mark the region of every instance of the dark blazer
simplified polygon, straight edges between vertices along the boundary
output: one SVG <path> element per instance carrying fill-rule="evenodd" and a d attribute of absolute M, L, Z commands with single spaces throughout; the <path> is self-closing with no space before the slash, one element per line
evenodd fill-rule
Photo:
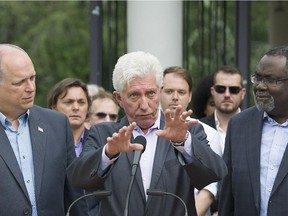
<path fill-rule="evenodd" d="M 30 110 L 29 121 L 34 166 L 35 192 L 37 206 L 38 216 L 64 216 L 68 207 L 82 192 L 74 191 L 68 183 L 66 175 L 66 168 L 72 161 L 75 158 L 74 143 L 72 134 L 68 120 L 64 114 L 35 106 Z M 27 190 L 23 178 L 22 174 L 9 141 L 2 125 L 0 123 L 0 177 L 0 215 L 7 216 L 12 216 L 31 215 L 32 210 Z M 85 210 L 74 208 L 70 215 L 80 216 Z"/>
<path fill-rule="evenodd" d="M 210 126 L 214 128 L 215 129 L 216 129 L 215 118 L 215 112 L 212 112 L 214 113 L 208 116 L 202 117 L 204 118 L 198 119 L 202 122 L 205 123 Z"/>
<path fill-rule="evenodd" d="M 227 132 L 226 139 L 225 149 L 223 158 L 227 164 L 229 174 L 224 178 L 219 201 L 219 215 L 224 216 L 259 216 L 260 208 L 260 153 L 262 132 L 263 120 L 263 112 L 258 111 L 256 107 L 254 106 L 243 111 L 230 119 Z M 271 194 L 268 206 L 268 216 L 288 215 L 288 207 L 287 203 L 288 197 L 288 150 L 286 147 Z"/>
<path fill-rule="evenodd" d="M 180 153 L 167 141 L 159 137 L 155 154 L 150 189 L 157 189 L 179 195 L 187 204 L 189 215 L 195 216 L 196 212 L 194 202 L 194 187 L 200 189 L 212 182 L 218 181 L 226 175 L 227 169 L 223 160 L 215 153 L 210 148 L 207 143 L 206 136 L 201 124 L 190 127 L 193 143 L 193 161 L 190 165 L 185 163 Z M 82 155 L 69 166 L 68 171 L 68 178 L 74 186 L 80 187 L 91 190 L 104 189 L 112 190 L 112 195 L 106 198 L 101 201 L 101 215 L 108 216 L 122 216 L 124 211 L 125 199 L 131 174 L 131 167 L 134 155 L 134 152 L 121 153 L 119 157 L 114 164 L 107 168 L 104 176 L 98 176 L 98 170 L 101 160 L 102 150 L 107 138 L 124 126 L 129 124 L 125 116 L 119 123 L 104 123 L 96 125 L 90 128 L 90 132 Z M 167 216 L 184 215 L 184 209 L 181 202 L 172 197 L 162 196 L 164 197 L 148 197 L 147 203 L 141 175 L 141 169 L 138 169 L 132 189 L 129 207 L 129 215 L 146 216 L 156 216 L 163 215 Z M 161 118 L 161 128 L 164 127 L 163 115 Z M 131 137 L 131 143 L 133 143 L 133 137 Z"/>

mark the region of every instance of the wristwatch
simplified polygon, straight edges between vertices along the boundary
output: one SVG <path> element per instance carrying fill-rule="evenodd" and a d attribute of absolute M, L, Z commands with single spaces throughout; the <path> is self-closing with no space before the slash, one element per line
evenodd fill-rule
<path fill-rule="evenodd" d="M 184 139 L 182 142 L 175 142 L 171 140 L 170 141 L 171 144 L 175 146 L 184 146 L 185 141 L 187 140 L 189 135 L 189 131 L 187 131 Z"/>

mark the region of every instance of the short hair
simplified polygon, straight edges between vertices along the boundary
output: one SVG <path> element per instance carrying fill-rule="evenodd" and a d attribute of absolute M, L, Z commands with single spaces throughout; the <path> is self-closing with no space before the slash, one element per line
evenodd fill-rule
<path fill-rule="evenodd" d="M 105 89 L 103 87 L 99 86 L 96 84 L 87 84 L 88 93 L 90 97 L 92 97 L 97 94 L 101 91 L 105 91 Z"/>
<path fill-rule="evenodd" d="M 192 92 L 192 78 L 190 74 L 187 69 L 186 69 L 182 67 L 176 66 L 171 66 L 173 67 L 169 67 L 165 69 L 163 73 L 163 77 L 165 77 L 166 74 L 170 74 L 171 73 L 176 74 L 183 78 L 188 84 L 189 88 L 189 92 Z"/>
<path fill-rule="evenodd" d="M 288 47 L 287 45 L 283 45 L 283 46 L 274 47 L 269 50 L 265 53 L 265 55 L 270 56 L 284 56 L 286 59 L 286 73 L 288 70 Z"/>
<path fill-rule="evenodd" d="M 216 76 L 221 72 L 225 74 L 229 74 L 233 75 L 237 74 L 240 75 L 241 81 L 240 80 L 242 86 L 243 81 L 243 79 L 242 75 L 240 71 L 237 67 L 230 65 L 224 65 L 220 67 L 214 74 L 213 82 L 215 85 L 216 81 Z"/>
<path fill-rule="evenodd" d="M 206 116 L 206 114 L 204 112 L 207 102 L 208 101 L 210 97 L 212 97 L 210 89 L 213 85 L 213 76 L 214 75 L 210 74 L 200 79 L 200 80 L 193 94 L 192 101 L 193 114 L 198 118 L 201 118 Z"/>
<path fill-rule="evenodd" d="M 91 105 L 95 100 L 100 99 L 110 99 L 114 102 L 118 109 L 119 109 L 119 107 L 118 103 L 115 99 L 111 92 L 107 91 L 99 91 L 99 93 L 93 96 L 92 95 L 91 101 Z"/>
<path fill-rule="evenodd" d="M 161 65 L 158 59 L 154 56 L 148 53 L 140 51 L 135 51 L 137 52 L 132 52 L 124 55 L 119 58 L 115 66 L 113 73 L 113 79 L 112 77 L 114 89 L 120 94 L 122 94 L 125 84 L 129 84 L 129 82 L 135 78 L 140 77 L 144 77 L 150 74 L 155 74 L 156 78 L 157 85 L 160 87 L 162 83 L 163 77 L 163 70 Z"/>
<path fill-rule="evenodd" d="M 47 102 L 48 108 L 53 109 L 56 105 L 59 98 L 62 93 L 64 93 L 64 98 L 67 94 L 69 88 L 70 89 L 72 87 L 78 87 L 82 88 L 85 94 L 86 98 L 88 102 L 88 113 L 91 103 L 90 97 L 89 97 L 86 83 L 85 83 L 79 79 L 75 78 L 66 78 L 59 82 L 54 85 L 50 91 L 48 95 Z"/>

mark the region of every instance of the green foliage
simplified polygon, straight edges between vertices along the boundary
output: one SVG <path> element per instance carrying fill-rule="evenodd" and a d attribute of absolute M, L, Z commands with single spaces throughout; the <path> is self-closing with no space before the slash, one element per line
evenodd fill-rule
<path fill-rule="evenodd" d="M 0 38 L 1 42 L 10 43 L 18 45 L 28 52 L 33 62 L 37 75 L 37 93 L 35 103 L 46 107 L 46 97 L 51 87 L 57 82 L 67 77 L 76 77 L 81 79 L 85 82 L 88 82 L 89 68 L 89 21 L 88 10 L 89 2 L 80 2 L 76 1 L 68 2 L 48 2 L 0 2 L 0 17 L 1 15 L 0 28 L 1 33 Z"/>
<path fill-rule="evenodd" d="M 46 107 L 46 97 L 51 87 L 60 80 L 67 77 L 76 77 L 81 79 L 85 82 L 89 82 L 89 58 L 90 28 L 89 24 L 90 18 L 90 1 L 0 1 L 0 43 L 11 43 L 19 46 L 26 50 L 31 57 L 37 73 L 37 94 L 35 103 Z M 224 56 L 227 64 L 234 64 L 235 60 L 235 1 L 226 1 L 226 25 L 225 29 L 226 45 L 225 56 L 223 52 L 223 34 L 224 6 L 223 1 L 183 1 L 184 38 L 183 42 L 184 52 L 184 66 L 192 73 L 193 83 L 197 83 L 202 76 L 214 72 L 222 63 Z M 125 53 L 127 44 L 126 25 L 126 1 L 102 1 L 103 12 L 102 33 L 102 57 L 103 61 L 102 72 L 102 86 L 108 90 L 112 91 L 111 79 L 113 68 L 119 56 Z M 268 42 L 269 21 L 268 16 L 269 2 L 257 2 L 250 1 L 250 69 L 252 73 L 260 57 L 269 47 Z M 252 98 L 250 104 L 254 103 Z"/>

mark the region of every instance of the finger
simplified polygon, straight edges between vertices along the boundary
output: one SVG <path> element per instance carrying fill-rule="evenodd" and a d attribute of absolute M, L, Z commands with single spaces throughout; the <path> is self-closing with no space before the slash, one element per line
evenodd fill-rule
<path fill-rule="evenodd" d="M 180 105 L 178 105 L 175 110 L 174 118 L 176 119 L 180 118 L 180 116 L 182 113 L 182 106 Z"/>
<path fill-rule="evenodd" d="M 133 131 L 137 125 L 136 122 L 132 122 L 127 128 L 125 135 L 130 139 L 131 136 Z"/>
<path fill-rule="evenodd" d="M 137 151 L 141 151 L 145 148 L 144 147 L 143 145 L 138 143 L 133 143 L 135 144 L 131 144 L 130 147 L 131 152 L 133 150 Z"/>
<path fill-rule="evenodd" d="M 166 109 L 164 113 L 165 119 L 166 123 L 167 122 L 171 121 L 171 110 L 170 109 Z"/>

